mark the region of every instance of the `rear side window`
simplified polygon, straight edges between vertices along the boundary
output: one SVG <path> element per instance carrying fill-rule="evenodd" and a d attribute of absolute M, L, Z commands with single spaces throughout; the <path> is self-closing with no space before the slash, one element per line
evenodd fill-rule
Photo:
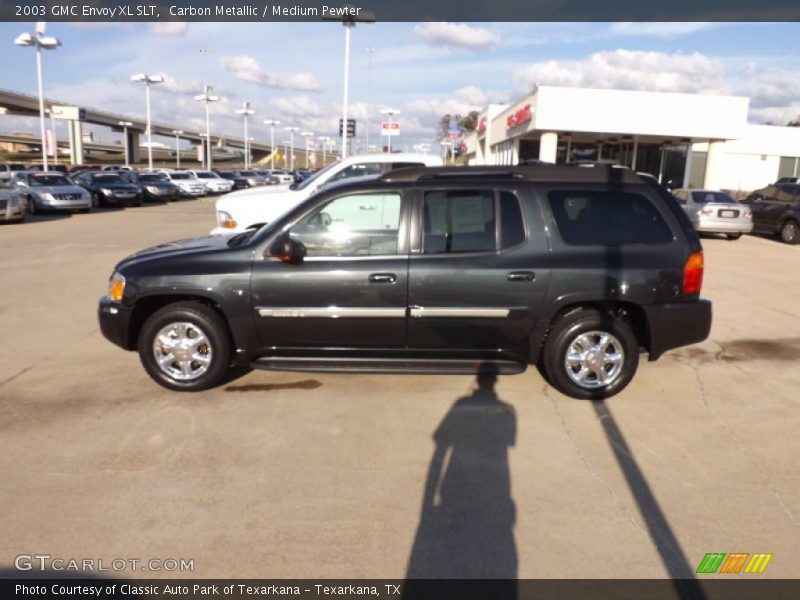
<path fill-rule="evenodd" d="M 673 235 L 664 219 L 649 199 L 643 195 L 631 193 L 602 191 L 550 191 L 547 197 L 561 236 L 567 244 L 580 245 L 611 245 L 668 243 L 673 239 Z"/>
<path fill-rule="evenodd" d="M 501 241 L 503 250 L 519 245 L 525 241 L 525 230 L 520 205 L 516 196 L 510 192 L 502 191 L 500 195 L 501 229 Z"/>
<path fill-rule="evenodd" d="M 496 244 L 494 194 L 493 190 L 438 190 L 425 193 L 424 201 L 424 231 L 423 252 L 429 254 L 496 251 Z"/>
<path fill-rule="evenodd" d="M 395 162 L 391 164 L 389 170 L 393 170 L 398 169 L 416 167 L 425 167 L 424 163 L 416 162 Z"/>

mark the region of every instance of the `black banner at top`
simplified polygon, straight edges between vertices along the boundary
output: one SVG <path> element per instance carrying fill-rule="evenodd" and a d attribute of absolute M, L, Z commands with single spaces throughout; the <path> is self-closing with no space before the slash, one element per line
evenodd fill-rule
<path fill-rule="evenodd" d="M 297 0 L 284 2 L 280 0 L 166 0 L 0 0 L 0 21 L 100 21 L 104 22 L 207 21 L 236 21 L 240 22 L 345 20 L 360 21 L 457 21 L 461 22 L 642 21 L 800 21 L 800 3 L 794 0 L 673 0 L 656 2 L 645 0 L 435 0 Z"/>

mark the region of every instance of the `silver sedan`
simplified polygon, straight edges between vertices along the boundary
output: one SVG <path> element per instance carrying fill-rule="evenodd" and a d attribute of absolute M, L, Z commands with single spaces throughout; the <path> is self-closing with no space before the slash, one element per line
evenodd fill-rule
<path fill-rule="evenodd" d="M 704 233 L 722 233 L 732 240 L 739 239 L 743 233 L 749 233 L 753 230 L 752 212 L 749 206 L 739 203 L 727 193 L 711 190 L 679 189 L 673 193 L 692 223 L 696 231 Z"/>

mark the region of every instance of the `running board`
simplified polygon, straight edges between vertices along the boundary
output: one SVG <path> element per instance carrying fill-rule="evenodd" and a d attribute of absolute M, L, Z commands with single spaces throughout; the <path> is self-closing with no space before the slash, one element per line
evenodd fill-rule
<path fill-rule="evenodd" d="M 508 360 L 452 359 L 370 358 L 333 357 L 326 358 L 310 357 L 262 357 L 251 362 L 251 366 L 258 369 L 281 371 L 340 372 L 365 373 L 402 373 L 425 374 L 459 374 L 463 375 L 482 374 L 516 374 L 524 372 L 528 365 L 524 363 Z"/>

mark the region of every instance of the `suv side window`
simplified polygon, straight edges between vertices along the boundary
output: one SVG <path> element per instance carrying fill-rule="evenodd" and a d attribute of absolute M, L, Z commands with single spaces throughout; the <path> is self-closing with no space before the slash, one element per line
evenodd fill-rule
<path fill-rule="evenodd" d="M 471 252 L 487 252 L 496 250 L 496 221 L 493 190 L 437 190 L 425 192 L 423 208 L 424 236 L 423 241 L 423 253 L 428 254 Z"/>
<path fill-rule="evenodd" d="M 349 166 L 330 178 L 327 183 L 331 183 L 347 179 L 360 177 L 373 176 L 380 176 L 382 165 L 379 163 L 357 163 Z"/>
<path fill-rule="evenodd" d="M 394 162 L 389 165 L 387 171 L 391 171 L 397 169 L 416 167 L 425 167 L 425 163 L 415 162 Z"/>
<path fill-rule="evenodd" d="M 290 236 L 303 244 L 306 248 L 307 256 L 355 256 L 394 255 L 398 253 L 401 204 L 401 195 L 397 192 L 376 192 L 374 193 L 350 194 L 334 199 L 305 216 L 290 229 Z"/>
<path fill-rule="evenodd" d="M 499 196 L 501 219 L 501 249 L 507 249 L 519 245 L 525 241 L 525 227 L 520 206 L 519 201 L 513 193 L 506 191 L 501 191 Z"/>
<path fill-rule="evenodd" d="M 669 243 L 673 238 L 673 234 L 661 215 L 648 198 L 640 194 L 623 192 L 597 191 L 558 191 L 549 191 L 547 197 L 561 236 L 566 243 L 577 245 L 612 245 Z"/>

